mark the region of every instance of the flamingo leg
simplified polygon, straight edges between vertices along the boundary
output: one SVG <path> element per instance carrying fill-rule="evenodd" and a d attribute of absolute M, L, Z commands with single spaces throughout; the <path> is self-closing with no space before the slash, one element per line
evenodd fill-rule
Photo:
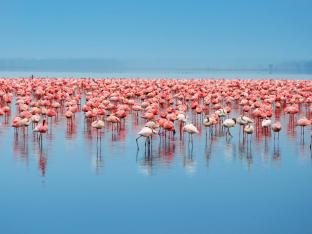
<path fill-rule="evenodd" d="M 136 138 L 137 150 L 139 150 L 138 139 L 142 137 L 143 136 L 140 136 Z"/>
<path fill-rule="evenodd" d="M 228 129 L 228 134 L 232 137 L 233 137 L 231 133 L 229 127 Z"/>

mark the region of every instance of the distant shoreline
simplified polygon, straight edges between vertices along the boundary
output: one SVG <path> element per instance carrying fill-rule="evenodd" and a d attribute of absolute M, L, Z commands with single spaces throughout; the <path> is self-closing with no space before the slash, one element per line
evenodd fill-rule
<path fill-rule="evenodd" d="M 55 77 L 59 78 L 63 77 L 86 78 L 128 78 L 167 79 L 234 79 L 289 79 L 308 80 L 312 79 L 312 74 L 292 73 L 273 73 L 271 74 L 266 71 L 199 71 L 124 71 L 102 72 L 63 72 L 59 71 L 55 72 L 43 71 L 0 71 L 0 78 L 27 77 L 31 77 L 32 74 L 36 77 Z"/>

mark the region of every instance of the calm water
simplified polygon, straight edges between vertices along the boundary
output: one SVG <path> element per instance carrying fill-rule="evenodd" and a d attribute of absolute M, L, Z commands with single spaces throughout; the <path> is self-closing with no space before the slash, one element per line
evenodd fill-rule
<path fill-rule="evenodd" d="M 66 131 L 66 119 L 53 120 L 52 129 L 44 138 L 42 150 L 30 131 L 25 137 L 21 134 L 16 138 L 12 129 L 0 116 L 0 184 L 1 188 L 0 205 L 0 233 L 19 233 L 23 234 L 52 233 L 281 233 L 312 233 L 310 213 L 312 206 L 312 166 L 310 145 L 310 128 L 306 130 L 304 138 L 300 136 L 300 129 L 294 129 L 289 126 L 288 117 L 281 114 L 283 129 L 279 141 L 273 142 L 273 135 L 266 136 L 254 134 L 250 148 L 240 139 L 238 126 L 232 133 L 234 137 L 227 142 L 221 131 L 206 140 L 204 128 L 195 138 L 192 146 L 180 141 L 179 134 L 166 143 L 158 137 L 154 138 L 151 156 L 146 156 L 144 149 L 144 142 L 140 141 L 140 151 L 137 152 L 135 141 L 136 133 L 144 123 L 141 119 L 137 124 L 134 116 L 128 119 L 124 130 L 113 136 L 110 127 L 105 128 L 100 142 L 96 138 L 96 132 L 85 127 L 83 113 L 76 115 L 75 125 L 72 131 Z"/>

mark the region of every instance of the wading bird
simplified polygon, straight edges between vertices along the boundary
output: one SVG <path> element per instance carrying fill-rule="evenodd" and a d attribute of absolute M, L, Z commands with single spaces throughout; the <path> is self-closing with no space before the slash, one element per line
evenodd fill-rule
<path fill-rule="evenodd" d="M 236 124 L 236 119 L 234 118 L 230 119 L 228 119 L 224 120 L 223 125 L 222 123 L 223 127 L 225 127 L 227 129 L 226 132 L 226 136 L 228 135 L 232 137 L 232 135 L 230 131 L 230 128 L 233 128 Z"/>

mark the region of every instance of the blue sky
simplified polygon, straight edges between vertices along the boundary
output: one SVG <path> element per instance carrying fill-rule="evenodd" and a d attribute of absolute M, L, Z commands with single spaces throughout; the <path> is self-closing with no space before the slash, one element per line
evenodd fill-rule
<path fill-rule="evenodd" d="M 292 60 L 303 60 L 312 58 L 312 1 L 308 0 L 281 0 L 245 1 L 240 0 L 226 1 L 195 1 L 161 0 L 153 1 L 83 0 L 55 0 L 51 1 L 35 0 L 1 0 L 0 11 L 1 16 L 0 25 L 1 32 L 0 41 L 0 58 L 111 58 L 137 61 L 146 60 L 181 61 L 201 63 L 222 64 L 251 64 L 276 62 Z"/>

